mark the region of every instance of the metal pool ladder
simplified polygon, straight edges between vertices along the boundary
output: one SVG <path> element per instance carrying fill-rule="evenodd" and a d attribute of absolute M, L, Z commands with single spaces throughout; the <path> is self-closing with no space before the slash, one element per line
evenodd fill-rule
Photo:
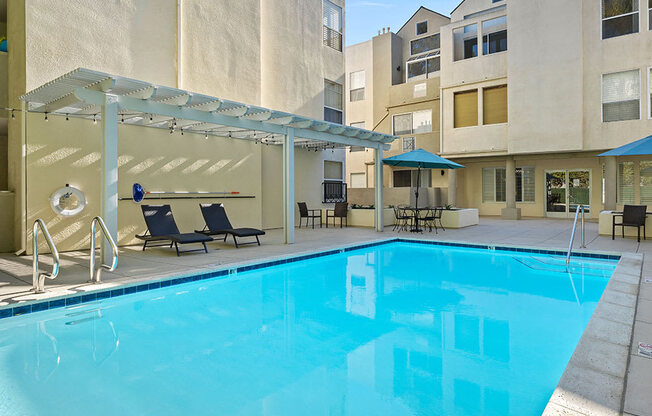
<path fill-rule="evenodd" d="M 45 278 L 51 279 L 55 279 L 58 275 L 60 267 L 59 254 L 46 226 L 42 219 L 39 218 L 35 220 L 33 227 L 33 239 L 32 243 L 33 255 L 33 289 L 35 293 L 45 293 Z M 44 236 L 53 257 L 53 267 L 51 273 L 39 273 L 38 262 L 38 238 L 39 228 Z"/>
<path fill-rule="evenodd" d="M 584 205 L 579 204 L 577 207 L 576 211 L 570 239 L 569 246 L 566 258 L 566 263 L 568 266 L 570 259 L 576 228 L 578 217 L 581 210 L 581 243 L 580 248 L 585 248 L 585 210 Z"/>
<path fill-rule="evenodd" d="M 99 216 L 95 216 L 91 222 L 90 229 L 90 276 L 89 283 L 101 283 L 101 270 L 105 269 L 112 272 L 117 267 L 118 261 L 118 247 L 107 229 L 103 219 Z M 101 267 L 99 267 L 96 274 L 95 265 L 95 249 L 96 245 L 95 241 L 96 233 L 96 224 L 99 224 L 102 232 L 111 247 L 113 258 L 111 265 L 101 263 Z"/>

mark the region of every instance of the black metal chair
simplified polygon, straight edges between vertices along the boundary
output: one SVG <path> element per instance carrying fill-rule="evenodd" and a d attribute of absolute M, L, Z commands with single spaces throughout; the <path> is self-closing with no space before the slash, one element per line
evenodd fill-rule
<path fill-rule="evenodd" d="M 210 236 L 219 235 L 224 235 L 224 242 L 230 234 L 233 238 L 236 249 L 241 245 L 256 244 L 260 245 L 259 236 L 266 234 L 263 230 L 252 228 L 233 228 L 229 220 L 223 205 L 219 204 L 200 204 L 200 208 L 206 224 L 202 230 L 195 230 L 195 232 Z M 256 241 L 243 242 L 238 242 L 237 238 L 243 238 L 246 237 L 254 237 Z"/>
<path fill-rule="evenodd" d="M 645 226 L 647 205 L 625 205 L 622 213 L 614 213 L 612 217 L 612 240 L 615 240 L 615 228 L 619 225 L 622 229 L 622 237 L 625 238 L 624 227 L 636 227 L 638 236 L 637 237 L 638 242 L 640 242 L 641 232 L 641 226 L 643 229 L 643 237 L 645 241 Z M 620 222 L 616 224 L 616 217 L 620 217 L 622 218 Z"/>
<path fill-rule="evenodd" d="M 434 214 L 435 218 L 434 217 L 433 223 L 437 229 L 436 222 L 439 221 L 439 226 L 444 232 L 445 230 L 445 229 L 442 223 L 442 217 L 444 209 L 443 207 L 436 207 L 435 210 Z"/>
<path fill-rule="evenodd" d="M 348 210 L 348 203 L 342 202 L 336 202 L 333 210 L 327 209 L 326 212 L 326 228 L 328 228 L 328 222 L 329 218 L 333 218 L 333 225 L 335 228 L 335 219 L 340 217 L 340 229 L 345 221 L 348 228 L 348 222 L 347 218 Z"/>
<path fill-rule="evenodd" d="M 428 227 L 429 231 L 432 232 L 433 228 L 437 234 L 436 218 L 437 208 L 429 208 L 422 212 L 424 212 L 420 219 L 420 220 L 424 227 Z"/>
<path fill-rule="evenodd" d="M 395 218 L 395 222 L 393 230 L 394 231 L 398 230 L 398 232 L 405 230 L 409 227 L 412 216 L 408 214 L 405 208 L 401 207 L 395 207 L 394 210 Z"/>
<path fill-rule="evenodd" d="M 300 212 L 299 228 L 301 228 L 301 223 L 303 218 L 307 219 L 306 220 L 306 228 L 308 225 L 309 220 L 312 220 L 312 228 L 315 229 L 315 219 L 319 217 L 319 224 L 322 229 L 322 214 L 321 209 L 308 209 L 306 202 L 298 202 L 299 214 Z"/>

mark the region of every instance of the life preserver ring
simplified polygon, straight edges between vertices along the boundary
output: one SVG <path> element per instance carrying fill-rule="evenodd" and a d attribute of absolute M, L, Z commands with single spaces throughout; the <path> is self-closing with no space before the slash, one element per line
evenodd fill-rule
<path fill-rule="evenodd" d="M 80 213 L 85 207 L 87 202 L 86 201 L 85 196 L 82 191 L 76 188 L 66 185 L 66 186 L 58 189 L 50 196 L 50 204 L 52 209 L 56 214 L 67 217 L 74 216 Z"/>

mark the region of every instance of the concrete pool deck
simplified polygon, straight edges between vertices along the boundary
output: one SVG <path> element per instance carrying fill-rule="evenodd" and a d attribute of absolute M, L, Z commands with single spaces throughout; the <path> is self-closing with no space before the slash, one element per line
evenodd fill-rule
<path fill-rule="evenodd" d="M 89 277 L 89 252 L 85 251 L 61 253 L 61 271 L 58 279 L 46 281 L 47 293 L 39 295 L 31 293 L 31 256 L 0 255 L 0 308 L 40 299 L 69 295 L 178 275 L 204 272 L 231 265 L 237 265 L 394 237 L 420 238 L 484 244 L 567 249 L 572 222 L 568 220 L 526 219 L 511 221 L 482 216 L 479 225 L 467 228 L 420 234 L 392 232 L 391 227 L 386 228 L 385 233 L 377 233 L 370 229 L 357 228 L 297 229 L 295 245 L 282 245 L 282 230 L 271 230 L 262 239 L 263 246 L 246 246 L 236 250 L 231 243 L 216 242 L 209 244 L 209 254 L 192 253 L 176 257 L 173 249 L 155 248 L 142 252 L 138 246 L 121 248 L 118 269 L 112 273 L 104 272 L 101 284 L 86 284 Z M 586 250 L 625 254 L 609 284 L 546 410 L 546 415 L 648 415 L 652 406 L 652 397 L 649 393 L 652 382 L 652 359 L 638 354 L 638 342 L 652 343 L 652 283 L 645 283 L 646 278 L 652 279 L 652 263 L 644 255 L 652 252 L 652 240 L 639 243 L 635 240 L 598 236 L 598 223 L 586 222 Z M 51 261 L 48 254 L 41 256 L 42 267 L 47 268 Z M 579 246 L 579 234 L 575 246 Z"/>

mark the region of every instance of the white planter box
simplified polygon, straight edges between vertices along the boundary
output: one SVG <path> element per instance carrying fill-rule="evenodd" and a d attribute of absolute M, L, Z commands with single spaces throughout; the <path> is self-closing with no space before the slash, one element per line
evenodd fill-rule
<path fill-rule="evenodd" d="M 375 215 L 375 209 L 351 209 L 348 211 L 347 220 L 349 226 L 364 227 L 375 227 L 374 217 Z M 384 226 L 390 226 L 394 224 L 394 212 L 392 208 L 384 208 Z"/>
<path fill-rule="evenodd" d="M 599 235 L 612 236 L 612 220 L 613 216 L 612 211 L 601 211 L 599 215 Z M 645 233 L 646 233 L 645 237 L 648 238 L 652 237 L 652 216 L 648 216 L 646 219 Z M 625 227 L 625 236 L 632 237 L 637 237 L 637 231 L 636 227 Z M 622 227 L 616 227 L 615 237 L 622 237 Z M 620 222 L 620 217 L 615 221 Z"/>
<path fill-rule="evenodd" d="M 479 224 L 479 213 L 477 208 L 464 208 L 464 209 L 444 210 L 442 214 L 442 225 L 446 228 L 462 228 Z"/>

